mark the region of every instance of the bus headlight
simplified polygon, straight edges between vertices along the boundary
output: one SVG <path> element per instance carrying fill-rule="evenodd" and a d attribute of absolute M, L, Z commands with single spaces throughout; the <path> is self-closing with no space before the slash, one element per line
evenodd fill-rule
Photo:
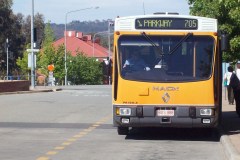
<path fill-rule="evenodd" d="M 126 116 L 132 115 L 131 114 L 131 108 L 117 108 L 117 112 L 116 110 L 117 115 Z"/>
<path fill-rule="evenodd" d="M 200 109 L 200 115 L 205 116 L 211 116 L 213 112 L 212 109 Z"/>

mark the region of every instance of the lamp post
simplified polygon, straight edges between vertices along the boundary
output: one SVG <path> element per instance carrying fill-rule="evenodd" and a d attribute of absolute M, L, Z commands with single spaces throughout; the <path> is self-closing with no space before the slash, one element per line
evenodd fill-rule
<path fill-rule="evenodd" d="M 35 66 L 34 61 L 35 63 L 34 56 L 33 47 L 34 35 L 33 37 L 34 33 L 34 0 L 32 0 L 32 8 L 31 23 L 31 88 L 34 89 L 35 85 Z"/>
<path fill-rule="evenodd" d="M 109 44 L 108 48 L 109 46 L 108 50 L 109 48 L 108 52 L 108 56 L 109 66 L 111 64 L 110 61 L 111 45 L 110 40 L 110 34 L 111 28 L 109 27 L 114 26 L 114 23 L 112 21 L 108 21 L 108 44 Z M 109 86 L 111 83 L 111 77 L 109 74 Z"/>
<path fill-rule="evenodd" d="M 65 43 L 65 59 L 64 57 L 65 61 L 65 86 L 67 86 L 67 32 L 66 34 L 67 30 L 67 18 L 68 14 L 75 12 L 86 10 L 91 9 L 97 9 L 100 7 L 88 7 L 90 8 L 86 8 L 75 10 L 70 11 L 65 14 L 65 32 L 64 36 L 65 40 L 64 45 Z"/>
<path fill-rule="evenodd" d="M 93 39 L 93 46 L 92 53 L 92 57 L 95 57 L 95 36 L 98 34 L 108 33 L 108 31 L 101 31 L 103 32 L 98 32 L 94 34 Z"/>
<path fill-rule="evenodd" d="M 8 54 L 9 56 L 8 51 L 8 42 L 9 42 L 7 37 L 6 41 L 6 45 L 7 59 L 7 76 L 6 74 L 7 78 L 8 81 L 9 75 L 9 58 Z"/>

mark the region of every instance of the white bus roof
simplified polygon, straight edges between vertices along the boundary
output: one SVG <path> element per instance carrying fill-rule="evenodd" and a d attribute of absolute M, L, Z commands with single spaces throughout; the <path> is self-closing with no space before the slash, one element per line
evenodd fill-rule
<path fill-rule="evenodd" d="M 154 14 L 152 15 L 144 15 L 132 16 L 116 18 L 115 21 L 114 27 L 115 31 L 153 31 L 166 32 L 166 31 L 170 32 L 177 31 L 182 32 L 180 31 L 187 32 L 217 32 L 218 30 L 217 23 L 217 19 L 203 17 L 186 15 L 180 15 L 160 14 Z M 161 18 L 166 19 L 196 19 L 197 21 L 197 27 L 194 29 L 170 29 L 167 28 L 161 29 L 144 28 L 136 29 L 135 23 L 136 19 L 142 19 L 140 18 L 151 19 Z"/>

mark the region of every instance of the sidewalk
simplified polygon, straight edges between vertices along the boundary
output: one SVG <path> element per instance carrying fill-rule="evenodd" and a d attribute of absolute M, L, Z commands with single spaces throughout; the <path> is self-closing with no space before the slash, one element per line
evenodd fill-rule
<path fill-rule="evenodd" d="M 19 94 L 32 93 L 47 92 L 52 92 L 59 91 L 63 90 L 61 88 L 61 86 L 36 86 L 32 89 L 31 87 L 29 90 L 30 91 L 23 91 L 7 92 L 0 92 L 0 95 L 15 94 Z"/>
<path fill-rule="evenodd" d="M 222 104 L 222 109 L 223 113 L 222 114 L 222 129 L 221 138 L 220 140 L 222 144 L 226 155 L 229 160 L 240 160 L 240 117 L 237 115 L 235 107 L 236 107 L 234 103 L 234 105 L 229 105 L 228 102 L 227 98 L 225 98 L 225 95 L 223 91 Z"/>
<path fill-rule="evenodd" d="M 62 90 L 61 87 L 62 86 L 35 86 L 34 89 L 31 89 L 30 87 L 30 91 L 37 91 L 35 92 L 40 91 L 44 91 L 42 92 L 47 91 L 51 91 L 49 92 L 54 91 L 58 91 Z"/>

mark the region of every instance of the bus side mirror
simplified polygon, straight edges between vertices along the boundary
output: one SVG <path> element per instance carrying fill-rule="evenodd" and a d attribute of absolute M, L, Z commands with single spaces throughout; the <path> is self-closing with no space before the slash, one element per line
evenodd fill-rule
<path fill-rule="evenodd" d="M 228 51 L 229 49 L 229 42 L 228 35 L 226 33 L 222 33 L 221 36 L 221 51 Z"/>

